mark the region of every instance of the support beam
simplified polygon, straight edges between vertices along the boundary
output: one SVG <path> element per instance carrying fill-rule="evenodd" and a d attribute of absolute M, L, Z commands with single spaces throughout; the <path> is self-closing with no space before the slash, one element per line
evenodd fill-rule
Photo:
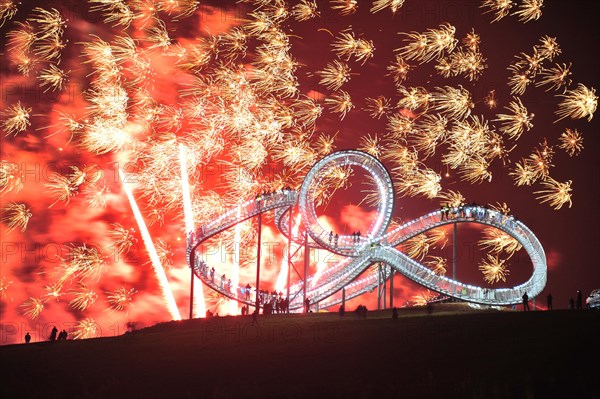
<path fill-rule="evenodd" d="M 387 283 L 386 274 L 388 266 L 384 264 L 383 269 L 383 274 L 382 279 L 383 277 L 383 293 L 382 291 L 383 299 L 382 303 L 383 305 L 383 309 L 386 309 L 386 301 Z"/>
<path fill-rule="evenodd" d="M 377 272 L 378 277 L 377 284 L 377 309 L 380 310 L 381 308 L 381 278 L 382 280 L 381 271 L 381 263 L 378 263 Z"/>
<path fill-rule="evenodd" d="M 452 278 L 455 282 L 456 281 L 457 261 L 457 224 L 456 221 L 453 225 L 453 269 Z M 454 286 L 454 289 L 456 293 L 456 286 Z"/>
<path fill-rule="evenodd" d="M 257 232 L 258 236 L 257 251 L 257 256 L 256 279 L 256 307 L 255 309 L 258 315 L 259 314 L 260 306 L 260 299 L 259 290 L 260 282 L 261 248 L 262 242 L 261 244 L 262 222 L 262 215 L 260 212 L 258 215 L 258 223 Z M 260 202 L 259 205 L 260 208 Z"/>
<path fill-rule="evenodd" d="M 310 249 L 308 241 L 308 233 L 305 227 L 304 239 L 305 241 L 304 261 L 304 265 L 303 286 L 303 304 L 305 304 L 307 298 L 306 294 L 307 282 L 307 277 L 309 268 L 310 256 Z M 308 309 L 304 309 L 306 310 L 304 311 L 308 313 Z"/>
<path fill-rule="evenodd" d="M 287 288 L 286 299 L 288 301 L 288 305 L 286 311 L 288 314 L 289 312 L 290 286 L 291 278 L 291 246 L 293 241 L 292 236 L 293 206 L 291 205 L 289 213 L 288 226 L 289 224 L 288 233 L 288 238 L 289 236 L 287 253 L 288 259 L 287 284 Z"/>
<path fill-rule="evenodd" d="M 393 302 L 394 296 L 394 277 L 395 271 L 392 267 L 391 269 L 390 275 L 389 304 L 390 308 L 394 309 L 393 308 L 394 306 Z"/>
<path fill-rule="evenodd" d="M 190 293 L 189 316 L 189 320 L 193 319 L 193 313 L 194 305 L 193 307 L 194 301 L 194 282 L 195 278 L 194 269 L 196 260 L 195 256 L 195 252 L 193 255 L 193 261 L 191 269 Z"/>

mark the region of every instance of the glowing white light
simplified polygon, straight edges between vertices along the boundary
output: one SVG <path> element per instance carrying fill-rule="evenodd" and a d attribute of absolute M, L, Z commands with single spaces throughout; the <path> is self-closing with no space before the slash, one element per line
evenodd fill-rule
<path fill-rule="evenodd" d="M 164 270 L 142 215 L 136 202 L 131 189 L 123 172 L 119 167 L 119 176 L 131 207 L 148 254 L 150 258 L 152 267 L 156 276 L 163 296 L 165 300 L 167 309 L 174 320 L 181 320 L 181 316 Z"/>

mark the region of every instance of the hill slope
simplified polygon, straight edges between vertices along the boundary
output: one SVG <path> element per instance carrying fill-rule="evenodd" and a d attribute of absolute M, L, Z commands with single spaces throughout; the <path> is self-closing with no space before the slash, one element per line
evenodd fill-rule
<path fill-rule="evenodd" d="M 482 397 L 561 397 L 600 398 L 599 359 L 595 353 L 599 353 L 600 311 L 517 312 L 475 311 L 460 305 L 436 305 L 433 314 L 427 314 L 424 309 L 401 310 L 398 322 L 391 321 L 391 310 L 369 313 L 366 319 L 358 319 L 350 312 L 341 320 L 336 314 L 285 315 L 259 316 L 258 326 L 253 326 L 251 317 L 229 317 L 165 323 L 119 337 L 0 347 L 2 398 L 28 397 L 103 398 L 133 397 L 206 398 L 235 397 Z"/>

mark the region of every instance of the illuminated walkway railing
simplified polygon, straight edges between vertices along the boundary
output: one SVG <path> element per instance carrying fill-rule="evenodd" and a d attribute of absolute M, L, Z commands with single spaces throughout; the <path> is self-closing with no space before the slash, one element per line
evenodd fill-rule
<path fill-rule="evenodd" d="M 321 307 L 333 306 L 341 301 L 340 290 L 345 287 L 345 298 L 349 299 L 373 290 L 378 284 L 377 276 L 373 277 L 372 273 L 361 274 L 374 263 L 381 262 L 421 285 L 436 292 L 466 301 L 492 305 L 506 305 L 519 303 L 524 292 L 531 298 L 539 294 L 545 286 L 547 269 L 544 250 L 534 234 L 521 222 L 499 212 L 478 206 L 464 206 L 461 213 L 456 211 L 454 217 L 444 218 L 441 210 L 434 211 L 389 230 L 393 204 L 393 187 L 384 167 L 374 158 L 358 151 L 343 151 L 331 155 L 318 162 L 308 174 L 299 192 L 286 190 L 266 195 L 247 201 L 200 228 L 188 238 L 187 254 L 189 264 L 194 266 L 195 274 L 207 285 L 221 294 L 246 304 L 254 305 L 253 297 L 241 292 L 240 287 L 232 287 L 231 292 L 209 278 L 196 261 L 200 244 L 215 235 L 261 213 L 275 210 L 275 223 L 284 235 L 288 236 L 291 210 L 298 202 L 303 218 L 302 222 L 309 236 L 309 247 L 328 250 L 342 257 L 341 261 L 327 267 L 324 271 L 306 277 L 306 294 L 313 304 L 319 302 Z M 395 247 L 418 235 L 439 227 L 457 223 L 476 223 L 491 226 L 507 233 L 519 242 L 532 260 L 533 272 L 529 280 L 515 287 L 494 289 L 469 285 L 434 273 L 428 268 L 399 251 Z M 366 234 L 360 240 L 353 236 L 339 236 L 337 242 L 329 241 L 330 233 L 320 226 L 312 201 L 314 188 L 335 167 L 349 165 L 360 166 L 370 174 L 379 189 L 380 199 L 376 216 Z M 300 309 L 303 305 L 304 280 L 290 285 L 290 310 Z M 303 245 L 304 231 L 292 237 L 298 245 Z"/>

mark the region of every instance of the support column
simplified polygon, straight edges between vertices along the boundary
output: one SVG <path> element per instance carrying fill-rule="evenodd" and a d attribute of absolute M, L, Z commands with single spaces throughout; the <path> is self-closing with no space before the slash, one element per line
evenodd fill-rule
<path fill-rule="evenodd" d="M 394 296 L 394 277 L 395 271 L 391 266 L 390 278 L 390 282 L 389 301 L 389 305 L 392 310 L 394 306 L 393 302 Z"/>
<path fill-rule="evenodd" d="M 258 315 L 259 314 L 260 306 L 260 298 L 259 291 L 260 281 L 261 247 L 262 217 L 262 213 L 258 213 L 258 223 L 257 232 L 258 236 L 257 251 L 257 257 L 256 280 L 256 307 L 255 309 Z"/>
<path fill-rule="evenodd" d="M 381 271 L 381 263 L 378 263 L 377 273 L 378 275 L 377 294 L 377 309 L 380 310 L 381 308 L 381 278 L 382 280 Z"/>
<path fill-rule="evenodd" d="M 456 281 L 457 261 L 457 224 L 456 221 L 453 225 L 453 267 L 452 278 L 455 282 Z M 454 289 L 456 293 L 456 286 L 454 286 Z"/>
<path fill-rule="evenodd" d="M 386 301 L 387 283 L 386 274 L 388 265 L 384 265 L 383 268 L 383 277 L 382 275 L 383 281 L 383 293 L 382 291 L 383 297 L 383 302 L 382 300 L 383 305 L 383 309 L 386 309 Z"/>
<path fill-rule="evenodd" d="M 307 297 L 306 293 L 307 285 L 307 276 L 309 267 L 310 257 L 310 250 L 308 242 L 308 233 L 305 225 L 305 231 L 304 238 L 305 242 L 304 259 L 303 292 L 303 304 L 305 308 L 305 306 Z M 304 308 L 305 311 L 307 314 L 309 309 Z"/>
<path fill-rule="evenodd" d="M 289 216 L 288 236 L 289 237 L 288 244 L 288 249 L 287 253 L 288 259 L 287 285 L 287 290 L 286 299 L 289 301 L 290 295 L 291 270 L 291 246 L 293 241 L 292 239 L 293 207 L 294 206 L 290 206 Z M 289 313 L 289 303 L 288 301 L 288 306 L 285 312 Z"/>
<path fill-rule="evenodd" d="M 194 252 L 192 257 L 193 259 L 191 270 L 190 294 L 189 317 L 189 320 L 193 319 L 193 315 L 194 291 L 194 283 L 195 277 L 194 270 L 196 259 L 195 254 Z"/>
<path fill-rule="evenodd" d="M 343 309 L 347 308 L 345 306 L 345 287 L 343 287 L 342 290 L 342 306 L 345 308 Z"/>

